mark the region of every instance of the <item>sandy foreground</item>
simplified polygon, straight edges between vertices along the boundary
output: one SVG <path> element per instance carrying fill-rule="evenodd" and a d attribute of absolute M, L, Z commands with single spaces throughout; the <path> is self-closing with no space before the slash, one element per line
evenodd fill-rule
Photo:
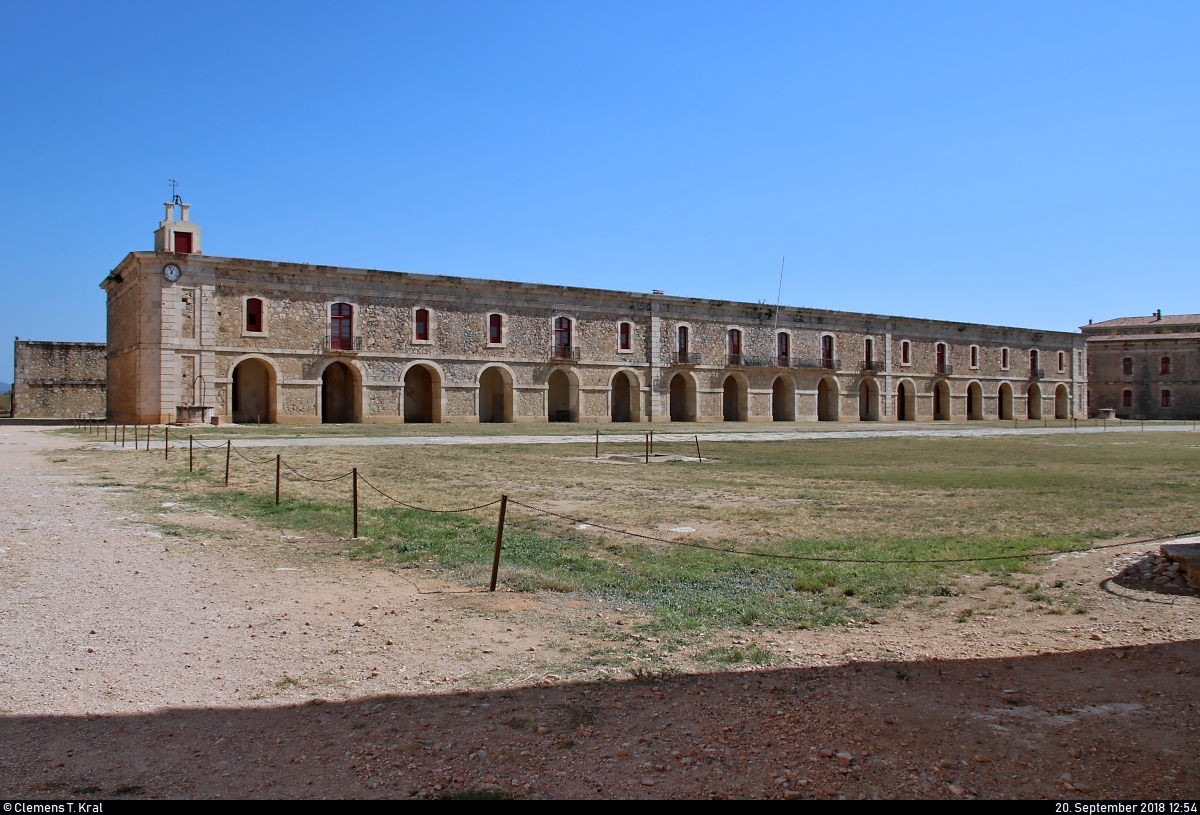
<path fill-rule="evenodd" d="M 55 450 L 80 444 L 36 429 L 0 429 L 0 733 L 0 787 L 5 797 L 405 797 L 490 792 L 532 797 L 965 797 L 1200 798 L 1200 624 L 1200 597 L 1142 587 L 1113 577 L 1151 549 L 1145 544 L 1054 558 L 1042 578 L 1074 585 L 1089 614 L 1055 616 L 1002 606 L 955 626 L 913 607 L 895 609 L 873 625 L 806 631 L 760 629 L 734 635 L 771 651 L 788 667 L 717 673 L 684 669 L 680 674 L 605 680 L 565 673 L 568 656 L 598 642 L 595 623 L 620 624 L 623 610 L 562 596 L 475 593 L 423 571 L 398 572 L 345 561 L 289 561 L 280 545 L 262 550 L 163 537 L 122 503 L 121 491 L 88 485 L 88 473 L 52 462 Z M 996 591 L 965 581 L 964 597 L 945 601 L 986 605 Z M 246 541 L 280 535 L 236 522 Z"/>

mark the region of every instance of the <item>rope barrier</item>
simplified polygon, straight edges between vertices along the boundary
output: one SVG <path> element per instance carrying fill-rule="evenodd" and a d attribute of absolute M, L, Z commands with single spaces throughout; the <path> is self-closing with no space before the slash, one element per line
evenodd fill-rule
<path fill-rule="evenodd" d="M 724 553 L 783 560 L 810 562 L 865 564 L 931 564 L 993 561 L 1019 559 L 1102 550 L 1196 534 L 1198 532 L 1189 532 L 1089 547 L 1083 549 L 1051 550 L 991 556 L 927 559 L 873 559 L 794 555 L 748 551 L 677 540 L 671 540 L 603 525 L 525 504 L 510 498 L 510 503 L 538 513 L 614 533 L 670 545 L 675 545 Z"/>
<path fill-rule="evenodd" d="M 306 481 L 320 483 L 328 483 L 338 481 L 353 475 L 353 470 L 347 472 L 339 476 L 328 478 L 314 478 L 306 476 L 294 468 L 285 460 L 281 460 L 282 466 L 286 468 L 301 479 Z M 275 460 L 273 456 L 271 461 Z"/>
<path fill-rule="evenodd" d="M 497 505 L 501 503 L 501 499 L 497 499 L 491 502 L 471 507 L 455 509 L 433 509 L 419 506 L 407 503 L 388 494 L 376 486 L 360 473 L 359 477 L 369 487 L 384 497 L 404 507 L 415 510 L 432 513 L 463 513 L 488 508 Z"/>
<path fill-rule="evenodd" d="M 239 449 L 235 447 L 230 448 L 240 457 L 247 462 L 258 465 L 259 464 L 273 463 L 275 460 L 275 456 L 271 456 L 265 459 L 259 460 L 252 459 L 241 453 Z"/>

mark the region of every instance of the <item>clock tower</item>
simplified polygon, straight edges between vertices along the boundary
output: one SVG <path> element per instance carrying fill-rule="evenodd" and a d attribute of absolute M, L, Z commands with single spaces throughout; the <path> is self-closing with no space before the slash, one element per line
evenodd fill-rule
<path fill-rule="evenodd" d="M 201 228 L 189 220 L 190 205 L 182 202 L 180 196 L 175 195 L 173 201 L 165 203 L 165 217 L 154 234 L 155 238 L 154 248 L 156 252 L 183 254 L 201 254 Z M 177 206 L 179 211 L 179 217 L 175 218 Z"/>

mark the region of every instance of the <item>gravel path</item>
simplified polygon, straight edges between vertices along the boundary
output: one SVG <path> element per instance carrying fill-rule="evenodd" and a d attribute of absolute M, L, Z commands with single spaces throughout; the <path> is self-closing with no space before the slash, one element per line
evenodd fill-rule
<path fill-rule="evenodd" d="M 541 653 L 567 638 L 563 615 L 591 616 L 583 604 L 550 596 L 421 594 L 409 577 L 367 565 L 325 560 L 317 570 L 284 538 L 226 518 L 257 551 L 195 538 L 164 539 L 114 491 L 87 485 L 85 473 L 56 466 L 55 451 L 78 443 L 37 431 L 0 430 L 0 482 L 7 513 L 0 530 L 0 781 L 7 797 L 402 797 L 486 791 L 536 797 L 973 797 L 1196 798 L 1200 791 L 1196 690 L 1200 667 L 1200 600 L 1111 585 L 1146 547 L 1055 557 L 1045 575 L 1075 584 L 1092 609 L 1086 619 L 990 611 L 954 628 L 903 609 L 873 625 L 813 631 L 748 632 L 792 664 L 767 670 L 684 674 L 641 681 L 578 682 L 547 675 Z M 473 672 L 488 677 L 486 691 L 451 691 Z M 421 590 L 455 588 L 425 573 Z M 960 601 L 982 607 L 988 595 L 980 588 Z"/>

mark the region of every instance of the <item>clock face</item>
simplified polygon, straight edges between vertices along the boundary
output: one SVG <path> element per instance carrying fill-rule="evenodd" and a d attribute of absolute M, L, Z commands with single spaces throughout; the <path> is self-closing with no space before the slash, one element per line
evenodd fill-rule
<path fill-rule="evenodd" d="M 163 271 L 163 275 L 168 281 L 173 282 L 177 281 L 179 279 L 181 272 L 180 268 L 175 264 L 171 263 L 164 266 Z"/>

